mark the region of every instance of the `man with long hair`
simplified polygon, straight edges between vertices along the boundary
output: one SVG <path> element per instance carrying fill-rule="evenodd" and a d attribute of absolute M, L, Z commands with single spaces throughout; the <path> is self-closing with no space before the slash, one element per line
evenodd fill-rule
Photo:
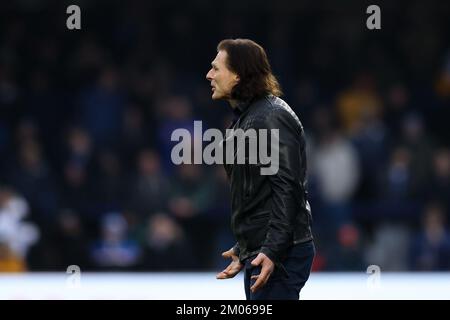
<path fill-rule="evenodd" d="M 224 163 L 231 187 L 231 201 L 232 207 L 231 228 L 237 240 L 236 246 L 222 253 L 223 257 L 233 259 L 228 267 L 216 275 L 218 279 L 230 279 L 244 269 L 244 281 L 246 297 L 250 300 L 275 299 L 299 299 L 299 293 L 309 277 L 315 251 L 311 229 L 312 218 L 307 198 L 305 141 L 302 124 L 287 103 L 280 98 L 282 93 L 278 82 L 272 72 L 265 50 L 251 39 L 228 39 L 220 42 L 217 48 L 217 54 L 206 77 L 210 81 L 213 100 L 227 100 L 236 116 L 229 130 L 260 130 L 275 131 L 279 134 L 270 138 L 271 158 L 276 153 L 276 169 L 267 175 L 261 173 L 266 164 L 259 157 L 255 164 L 248 160 L 252 155 L 245 157 L 246 163 Z M 249 152 L 259 154 L 259 150 L 249 148 Z M 232 157 L 236 158 L 238 152 L 233 148 Z M 230 139 L 226 137 L 223 144 L 228 143 Z"/>

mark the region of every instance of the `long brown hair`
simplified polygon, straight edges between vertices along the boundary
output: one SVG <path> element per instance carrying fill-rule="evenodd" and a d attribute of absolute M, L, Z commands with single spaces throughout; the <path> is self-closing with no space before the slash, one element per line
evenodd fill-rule
<path fill-rule="evenodd" d="M 220 42 L 217 47 L 218 51 L 224 50 L 228 55 L 227 64 L 228 68 L 239 76 L 240 80 L 233 88 L 231 94 L 231 98 L 241 101 L 249 101 L 270 94 L 277 96 L 281 96 L 282 92 L 279 84 L 276 78 L 273 74 L 265 51 L 260 45 L 253 41 L 248 39 L 227 39 Z"/>

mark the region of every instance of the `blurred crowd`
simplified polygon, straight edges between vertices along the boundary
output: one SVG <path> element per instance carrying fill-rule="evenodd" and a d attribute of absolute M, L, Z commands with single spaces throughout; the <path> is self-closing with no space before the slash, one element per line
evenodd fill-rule
<path fill-rule="evenodd" d="M 314 221 L 313 228 L 317 249 L 313 271 L 364 271 L 372 263 L 387 271 L 450 271 L 450 146 L 447 138 L 450 113 L 450 12 L 444 1 L 409 1 L 407 5 L 385 3 L 382 8 L 382 30 L 370 31 L 365 27 L 365 8 L 356 0 L 337 5 L 324 1 L 279 1 L 263 4 L 233 0 L 222 4 L 199 0 L 184 4 L 173 1 L 71 1 L 82 9 L 82 30 L 67 31 L 64 1 L 33 0 L 3 4 L 0 13 L 0 271 L 63 271 L 70 265 L 79 265 L 81 270 L 112 271 L 185 271 L 218 270 L 227 264 L 219 254 L 235 244 L 230 229 L 230 195 L 225 173 L 221 165 L 173 165 L 170 158 L 172 130 L 179 128 L 193 129 L 194 120 L 203 120 L 203 127 L 226 129 L 233 115 L 227 103 L 211 101 L 206 75 L 220 39 L 234 37 L 250 38 L 265 46 L 274 71 L 283 86 L 284 97 L 298 115 L 306 130 L 308 151 L 309 197 Z"/>

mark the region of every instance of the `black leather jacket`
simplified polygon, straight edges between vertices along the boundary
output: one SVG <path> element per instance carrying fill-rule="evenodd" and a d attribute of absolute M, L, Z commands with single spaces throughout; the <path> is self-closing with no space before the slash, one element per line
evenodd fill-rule
<path fill-rule="evenodd" d="M 271 95 L 246 104 L 241 102 L 234 110 L 237 117 L 228 129 L 269 129 L 279 129 L 279 151 L 279 157 L 278 172 L 273 175 L 261 175 L 261 167 L 265 166 L 258 160 L 256 164 L 248 164 L 248 154 L 246 154 L 246 164 L 237 164 L 236 155 L 236 149 L 234 149 L 234 164 L 224 164 L 231 186 L 231 205 L 232 209 L 231 228 L 237 240 L 234 250 L 241 261 L 262 251 L 276 264 L 282 262 L 286 254 L 287 249 L 294 244 L 305 242 L 312 239 L 311 225 L 312 219 L 309 204 L 307 200 L 305 139 L 302 125 L 297 116 L 284 100 Z M 225 138 L 223 146 L 228 142 Z"/>

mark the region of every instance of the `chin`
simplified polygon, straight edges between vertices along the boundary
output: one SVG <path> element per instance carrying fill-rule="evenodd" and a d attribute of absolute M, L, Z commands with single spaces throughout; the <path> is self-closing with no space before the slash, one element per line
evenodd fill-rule
<path fill-rule="evenodd" d="M 218 95 L 215 93 L 213 93 L 212 98 L 214 100 L 219 100 L 223 99 L 223 96 Z"/>

